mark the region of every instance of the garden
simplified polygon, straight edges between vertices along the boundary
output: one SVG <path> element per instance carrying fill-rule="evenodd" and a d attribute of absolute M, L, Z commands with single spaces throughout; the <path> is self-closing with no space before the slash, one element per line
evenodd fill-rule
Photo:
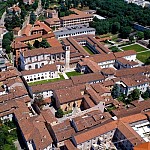
<path fill-rule="evenodd" d="M 127 50 L 135 50 L 137 52 L 141 52 L 147 50 L 147 49 L 143 47 L 138 44 L 134 44 L 120 48 L 126 51 Z"/>
<path fill-rule="evenodd" d="M 94 54 L 87 46 L 83 46 L 83 47 L 89 54 L 93 55 Z"/>
<path fill-rule="evenodd" d="M 81 75 L 81 73 L 74 71 L 72 72 L 67 72 L 66 74 L 68 77 Z"/>

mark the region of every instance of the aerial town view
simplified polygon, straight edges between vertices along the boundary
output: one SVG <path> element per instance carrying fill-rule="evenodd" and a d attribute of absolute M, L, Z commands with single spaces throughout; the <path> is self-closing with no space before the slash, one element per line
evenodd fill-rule
<path fill-rule="evenodd" d="M 150 0 L 50 0 L 0 0 L 0 150 L 150 150 Z"/>

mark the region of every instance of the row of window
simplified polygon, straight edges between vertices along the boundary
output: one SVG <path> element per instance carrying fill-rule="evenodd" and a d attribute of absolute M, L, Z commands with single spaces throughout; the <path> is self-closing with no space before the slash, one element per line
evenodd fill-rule
<path fill-rule="evenodd" d="M 90 31 L 85 31 L 73 33 L 68 34 L 58 35 L 58 37 L 71 36 L 80 34 L 92 32 L 95 32 L 95 30 L 88 30 Z"/>

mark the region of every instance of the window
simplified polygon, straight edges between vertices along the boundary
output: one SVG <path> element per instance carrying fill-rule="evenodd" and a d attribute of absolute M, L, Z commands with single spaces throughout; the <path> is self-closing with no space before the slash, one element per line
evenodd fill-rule
<path fill-rule="evenodd" d="M 31 69 L 31 65 L 27 68 Z"/>
<path fill-rule="evenodd" d="M 35 64 L 35 69 L 39 68 L 38 67 L 38 64 Z"/>

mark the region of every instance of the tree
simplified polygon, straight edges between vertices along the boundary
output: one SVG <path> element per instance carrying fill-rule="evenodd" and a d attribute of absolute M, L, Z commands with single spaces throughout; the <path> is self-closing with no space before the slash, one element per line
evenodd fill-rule
<path fill-rule="evenodd" d="M 27 45 L 28 45 L 28 49 L 30 50 L 34 48 L 32 46 L 29 42 Z"/>
<path fill-rule="evenodd" d="M 138 100 L 140 96 L 140 91 L 137 89 L 135 89 L 131 92 L 130 96 L 131 94 L 132 100 Z"/>
<path fill-rule="evenodd" d="M 30 24 L 32 24 L 33 25 L 36 20 L 36 16 L 33 11 L 32 11 L 30 15 Z"/>
<path fill-rule="evenodd" d="M 10 45 L 7 45 L 6 48 L 6 52 L 7 54 L 11 52 L 12 49 Z"/>
<path fill-rule="evenodd" d="M 3 150 L 7 150 L 11 149 L 12 150 L 16 150 L 15 146 L 13 142 L 13 140 L 16 140 L 16 135 L 13 135 L 12 132 L 8 132 L 9 129 L 8 126 L 4 125 L 0 125 L 0 149 Z"/>
<path fill-rule="evenodd" d="M 21 19 L 15 14 L 14 14 L 10 17 L 6 17 L 4 21 L 5 21 L 5 26 L 8 31 L 12 31 L 15 27 L 21 27 Z"/>
<path fill-rule="evenodd" d="M 123 101 L 121 102 L 126 103 L 126 95 L 122 93 L 121 93 L 119 97 L 118 98 L 117 97 L 118 101 Z"/>
<path fill-rule="evenodd" d="M 60 107 L 55 114 L 56 117 L 58 118 L 62 118 L 64 114 L 62 109 Z"/>
<path fill-rule="evenodd" d="M 143 94 L 142 92 L 141 96 L 143 99 L 147 99 L 150 98 L 150 89 L 148 87 L 147 89 Z"/>
<path fill-rule="evenodd" d="M 35 11 L 38 7 L 38 0 L 35 0 L 35 1 L 32 6 L 32 7 Z"/>
<path fill-rule="evenodd" d="M 144 39 L 150 39 L 150 30 L 145 30 L 144 33 Z"/>
<path fill-rule="evenodd" d="M 118 32 L 119 32 L 120 28 L 120 23 L 118 22 L 114 22 L 112 25 L 112 33 L 115 34 Z"/>
<path fill-rule="evenodd" d="M 50 45 L 47 41 L 46 39 L 42 39 L 42 41 L 40 43 L 40 47 L 45 48 L 51 47 L 50 46 Z"/>
<path fill-rule="evenodd" d="M 34 103 L 36 104 L 40 107 L 43 103 L 43 95 L 41 94 L 37 94 L 36 96 L 35 94 Z"/>
<path fill-rule="evenodd" d="M 132 42 L 134 41 L 134 35 L 130 35 L 132 36 L 129 36 L 129 41 Z"/>
<path fill-rule="evenodd" d="M 48 0 L 46 0 L 45 4 L 44 9 L 48 9 L 50 4 L 50 1 Z"/>
<path fill-rule="evenodd" d="M 24 20 L 26 15 L 27 15 L 27 12 L 23 3 L 20 7 L 21 8 L 21 12 L 20 17 L 21 15 L 21 20 Z"/>
<path fill-rule="evenodd" d="M 140 40 L 144 38 L 144 32 L 138 31 L 137 34 L 137 39 Z"/>
<path fill-rule="evenodd" d="M 6 49 L 7 46 L 11 44 L 11 41 L 8 39 L 3 39 L 2 42 L 2 48 Z"/>
<path fill-rule="evenodd" d="M 4 34 L 3 39 L 10 39 L 8 40 L 13 41 L 13 39 L 14 37 L 12 32 L 6 32 L 8 33 Z"/>
<path fill-rule="evenodd" d="M 112 97 L 114 98 L 118 98 L 119 97 L 121 93 L 120 92 L 120 88 L 118 84 L 115 84 L 111 92 Z"/>
<path fill-rule="evenodd" d="M 112 51 L 112 52 L 116 53 L 114 52 L 119 52 L 119 49 L 115 46 L 114 46 L 110 48 Z"/>
<path fill-rule="evenodd" d="M 150 92 L 146 91 L 145 92 L 141 94 L 141 97 L 144 99 L 148 99 L 149 97 L 149 93 Z"/>
<path fill-rule="evenodd" d="M 131 32 L 131 27 L 127 26 L 128 27 L 122 27 L 120 33 L 120 37 L 125 38 L 129 37 L 129 35 Z"/>
<path fill-rule="evenodd" d="M 40 46 L 40 42 L 37 40 L 36 39 L 33 45 L 35 48 L 39 48 Z"/>

